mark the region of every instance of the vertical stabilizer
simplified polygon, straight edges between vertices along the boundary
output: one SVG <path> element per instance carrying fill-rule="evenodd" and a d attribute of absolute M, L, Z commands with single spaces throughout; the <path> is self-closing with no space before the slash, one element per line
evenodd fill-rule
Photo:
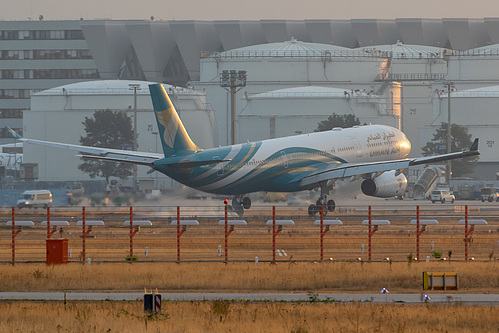
<path fill-rule="evenodd" d="M 170 156 L 176 154 L 187 154 L 199 151 L 201 150 L 191 139 L 187 133 L 171 101 L 162 84 L 152 84 L 154 85 L 149 85 L 150 93 L 156 117 L 161 142 L 165 156 Z"/>

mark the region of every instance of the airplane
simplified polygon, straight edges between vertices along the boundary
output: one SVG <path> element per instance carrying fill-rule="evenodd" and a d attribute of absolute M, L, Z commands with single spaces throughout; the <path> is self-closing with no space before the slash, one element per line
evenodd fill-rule
<path fill-rule="evenodd" d="M 348 128 L 336 128 L 326 131 L 238 144 L 201 150 L 191 139 L 162 84 L 153 84 L 149 87 L 164 155 L 151 153 L 74 145 L 23 138 L 11 129 L 7 128 L 15 139 L 28 143 L 73 150 L 80 152 L 78 156 L 85 158 L 149 166 L 149 173 L 158 171 L 189 187 L 209 193 L 234 196 L 231 209 L 242 217 L 244 210 L 251 208 L 251 199 L 245 195 L 254 192 L 295 192 L 320 188 L 320 195 L 316 203 L 308 207 L 309 216 L 314 216 L 323 208 L 324 213 L 333 212 L 336 205 L 334 200 L 327 197 L 339 180 L 350 182 L 361 181 L 360 187 L 363 193 L 369 196 L 385 198 L 403 195 L 408 182 L 402 171 L 411 166 L 479 155 L 477 137 L 468 151 L 450 153 L 429 157 L 407 158 L 412 146 L 404 133 L 397 129 L 386 125 L 367 125 Z"/>

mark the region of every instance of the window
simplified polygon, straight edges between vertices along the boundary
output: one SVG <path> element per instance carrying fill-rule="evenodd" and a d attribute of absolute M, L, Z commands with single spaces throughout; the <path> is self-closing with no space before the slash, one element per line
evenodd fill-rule
<path fill-rule="evenodd" d="M 22 99 L 29 98 L 30 96 L 30 90 L 26 89 L 0 89 L 0 99 Z"/>
<path fill-rule="evenodd" d="M 83 40 L 84 38 L 83 34 L 81 30 L 30 30 L 12 31 L 6 30 L 4 31 L 0 31 L 0 40 Z"/>
<path fill-rule="evenodd" d="M 22 115 L 23 115 L 22 111 L 24 110 L 20 109 L 0 109 L 0 118 L 1 118 L 22 119 Z"/>

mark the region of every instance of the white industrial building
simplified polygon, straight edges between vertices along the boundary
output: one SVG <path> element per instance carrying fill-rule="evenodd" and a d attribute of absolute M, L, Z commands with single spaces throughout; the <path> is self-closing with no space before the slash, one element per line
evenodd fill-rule
<path fill-rule="evenodd" d="M 238 116 L 239 141 L 255 141 L 268 138 L 282 137 L 317 131 L 318 123 L 326 119 L 333 113 L 340 115 L 351 114 L 358 116 L 361 124 L 377 123 L 395 127 L 399 126 L 400 115 L 397 104 L 394 110 L 391 99 L 386 100 L 386 96 L 380 96 L 362 91 L 357 91 L 326 87 L 309 86 L 281 89 L 258 94 L 245 94 L 241 103 L 241 110 Z"/>
<path fill-rule="evenodd" d="M 86 117 L 91 118 L 96 110 L 108 110 L 124 112 L 133 119 L 135 111 L 134 100 L 134 91 L 130 89 L 130 85 L 139 85 L 137 92 L 137 116 L 138 150 L 161 153 L 161 144 L 158 136 L 156 120 L 152 107 L 148 85 L 152 82 L 119 80 L 102 80 L 72 84 L 46 90 L 32 95 L 31 109 L 24 112 L 24 133 L 26 137 L 72 144 L 80 144 L 80 137 L 86 136 L 83 124 Z M 191 137 L 202 147 L 206 148 L 214 145 L 215 124 L 212 110 L 206 107 L 204 93 L 191 89 L 179 88 L 166 85 L 165 86 L 178 110 Z M 25 163 L 38 163 L 38 178 L 47 181 L 86 180 L 90 177 L 77 169 L 82 160 L 75 156 L 75 152 L 43 146 L 25 144 L 24 149 Z M 149 180 L 158 181 L 157 187 L 171 187 L 171 182 L 167 181 L 165 176 L 154 174 L 147 175 L 148 168 L 138 166 L 138 178 L 139 182 L 150 184 Z"/>
<path fill-rule="evenodd" d="M 51 125 L 51 121 L 62 125 L 56 115 L 63 112 L 75 117 L 70 122 L 79 126 L 91 109 L 124 109 L 133 104 L 131 92 L 114 94 L 104 85 L 123 81 L 122 91 L 127 90 L 127 80 L 158 82 L 196 88 L 197 106 L 181 106 L 182 101 L 176 101 L 189 132 L 198 144 L 205 147 L 230 143 L 230 95 L 220 84 L 220 76 L 223 70 L 247 71 L 247 85 L 236 94 L 237 142 L 276 137 L 315 130 L 317 123 L 333 113 L 342 114 L 353 113 L 364 123 L 382 123 L 402 128 L 413 144 L 412 155 L 417 156 L 436 128 L 447 119 L 446 83 L 453 82 L 452 122 L 466 126 L 472 135 L 481 138 L 480 148 L 482 155 L 475 176 L 492 178 L 499 167 L 499 160 L 494 152 L 499 121 L 495 114 L 496 96 L 499 90 L 499 18 L 477 19 L 309 20 L 209 21 L 145 21 L 135 20 L 113 21 L 0 21 L 0 83 L 0 115 L 3 123 L 19 130 L 27 137 L 77 143 L 83 128 L 70 130 Z M 155 150 L 154 126 L 147 88 L 139 92 L 139 150 Z M 69 97 L 74 102 L 85 97 L 88 105 L 74 114 L 63 109 L 68 97 L 62 94 L 62 88 L 69 90 L 69 83 L 104 79 L 102 86 L 91 85 L 102 93 Z M 45 155 L 26 150 L 24 161 L 40 163 L 40 180 L 59 178 L 63 173 L 49 174 L 44 171 Z M 206 115 L 201 126 L 199 118 L 188 119 L 189 111 L 183 111 L 184 107 Z M 66 175 L 72 179 L 85 178 L 77 168 L 67 165 L 74 172 Z M 11 143 L 6 131 L 1 131 L 0 143 Z M 45 125 L 35 130 L 34 124 Z"/>

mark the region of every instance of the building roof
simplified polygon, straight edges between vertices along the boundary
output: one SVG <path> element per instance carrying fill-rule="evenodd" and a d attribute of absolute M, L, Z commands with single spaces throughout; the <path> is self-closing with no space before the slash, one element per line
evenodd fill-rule
<path fill-rule="evenodd" d="M 467 98 L 486 97 L 499 97 L 499 86 L 486 86 L 488 87 L 483 87 L 472 89 L 465 90 L 461 91 L 458 91 L 451 93 L 451 97 Z"/>
<path fill-rule="evenodd" d="M 254 45 L 235 49 L 211 55 L 211 57 L 232 58 L 264 58 L 287 57 L 292 58 L 307 57 L 323 57 L 324 55 L 339 56 L 353 53 L 351 49 L 339 46 L 317 43 L 303 42 L 292 38 L 291 40 L 282 42 Z"/>
<path fill-rule="evenodd" d="M 380 45 L 357 48 L 356 50 L 365 53 L 365 55 L 377 56 L 388 56 L 390 53 L 393 54 L 393 58 L 405 58 L 409 59 L 426 58 L 442 58 L 446 49 L 431 46 L 415 45 L 407 45 L 399 41 L 395 44 L 385 45 Z"/>
<path fill-rule="evenodd" d="M 348 89 L 333 88 L 316 86 L 301 86 L 303 87 L 298 87 L 281 89 L 253 95 L 250 96 L 249 99 L 272 99 L 295 98 L 345 98 L 345 96 L 350 94 Z"/>
<path fill-rule="evenodd" d="M 151 84 L 155 84 L 156 82 L 125 80 L 99 80 L 97 81 L 86 81 L 60 86 L 45 90 L 32 95 L 38 96 L 51 95 L 49 96 L 60 95 L 133 95 L 134 91 L 130 88 L 129 84 L 135 84 L 139 85 L 140 89 L 137 89 L 137 95 L 149 95 L 149 90 L 148 86 Z M 167 84 L 163 84 L 166 90 L 174 89 L 176 93 L 185 93 L 196 94 L 196 92 L 187 88 L 176 87 Z"/>

